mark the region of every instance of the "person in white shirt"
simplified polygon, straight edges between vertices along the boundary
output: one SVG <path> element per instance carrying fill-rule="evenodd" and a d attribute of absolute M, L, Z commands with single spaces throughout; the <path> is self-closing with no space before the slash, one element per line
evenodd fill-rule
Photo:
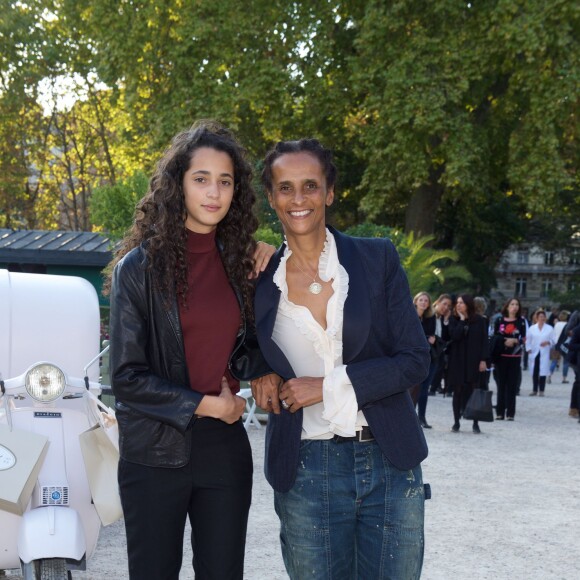
<path fill-rule="evenodd" d="M 529 355 L 529 366 L 533 381 L 533 390 L 529 396 L 544 396 L 546 378 L 550 373 L 550 348 L 553 344 L 553 327 L 546 323 L 546 314 L 544 310 L 540 309 L 535 312 L 534 316 L 535 324 L 532 325 L 527 332 L 526 341 L 526 349 Z"/>
<path fill-rule="evenodd" d="M 331 152 L 314 139 L 278 143 L 265 159 L 262 178 L 269 201 L 283 226 L 286 239 L 257 284 L 255 301 L 256 329 L 262 355 L 275 373 L 251 382 L 257 405 L 270 411 L 266 437 L 266 477 L 275 490 L 275 508 L 280 519 L 282 552 L 287 571 L 291 579 L 384 578 L 419 579 L 424 549 L 424 502 L 426 493 L 420 463 L 427 456 L 427 447 L 408 390 L 426 378 L 430 361 L 427 341 L 412 303 L 407 280 L 394 247 L 390 240 L 351 238 L 325 225 L 325 208 L 333 203 L 336 174 Z"/>

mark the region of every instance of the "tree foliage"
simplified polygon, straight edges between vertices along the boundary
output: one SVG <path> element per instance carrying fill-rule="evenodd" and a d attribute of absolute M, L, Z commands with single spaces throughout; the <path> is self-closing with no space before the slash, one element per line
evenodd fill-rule
<path fill-rule="evenodd" d="M 547 3 L 541 0 L 517 0 L 480 3 L 464 3 L 448 0 L 426 3 L 408 0 L 396 2 L 368 2 L 356 43 L 358 51 L 353 61 L 353 73 L 361 100 L 360 114 L 362 142 L 369 162 L 361 185 L 369 189 L 362 204 L 375 217 L 391 200 L 406 210 L 408 196 L 419 196 L 425 187 L 439 203 L 443 195 L 456 198 L 466 194 L 476 199 L 488 190 L 515 191 L 531 210 L 545 211 L 553 206 L 559 192 L 574 184 L 568 156 L 576 157 L 578 150 L 565 152 L 567 143 L 577 135 L 578 122 L 574 115 L 578 102 L 578 49 L 575 36 L 578 30 L 579 10 L 577 4 L 562 0 Z M 435 214 L 407 217 L 408 221 L 430 219 L 432 232 Z M 377 54 L 378 45 L 384 48 Z"/>
<path fill-rule="evenodd" d="M 279 233 L 274 231 L 268 227 L 261 227 L 256 231 L 255 236 L 256 240 L 261 241 L 267 243 L 276 247 L 280 246 L 283 240 L 283 236 Z"/>
<path fill-rule="evenodd" d="M 400 257 L 401 264 L 407 275 L 412 296 L 422 291 L 433 293 L 450 292 L 470 285 L 471 276 L 466 268 L 455 263 L 458 259 L 458 254 L 453 250 L 433 250 L 428 247 L 429 243 L 433 241 L 433 236 L 416 237 L 413 232 L 406 234 L 399 230 L 366 222 L 347 229 L 347 234 L 359 237 L 382 238 L 389 238 L 396 247 Z"/>
<path fill-rule="evenodd" d="M 89 200 L 96 189 L 121 183 L 140 169 L 147 174 L 172 136 L 199 118 L 215 117 L 233 128 L 257 161 L 276 140 L 315 135 L 334 150 L 340 177 L 332 221 L 343 229 L 367 220 L 392 226 L 416 236 L 434 236 L 424 249 L 454 250 L 473 275 L 475 291 L 486 292 L 493 283 L 493 269 L 501 252 L 512 243 L 532 235 L 544 242 L 565 243 L 580 224 L 578 197 L 578 114 L 580 4 L 566 0 L 492 0 L 484 2 L 397 0 L 314 0 L 310 2 L 182 0 L 1 0 L 0 34 L 0 226 L 90 228 L 96 225 Z M 57 92 L 64 82 L 75 104 L 47 103 L 46 93 Z M 275 228 L 266 205 L 259 210 L 266 226 Z"/>
<path fill-rule="evenodd" d="M 106 185 L 95 189 L 91 198 L 91 207 L 92 221 L 96 227 L 108 233 L 112 239 L 121 239 L 129 228 L 133 220 L 137 203 L 147 192 L 149 181 L 147 176 L 143 171 L 138 171 L 130 177 L 113 185 Z"/>

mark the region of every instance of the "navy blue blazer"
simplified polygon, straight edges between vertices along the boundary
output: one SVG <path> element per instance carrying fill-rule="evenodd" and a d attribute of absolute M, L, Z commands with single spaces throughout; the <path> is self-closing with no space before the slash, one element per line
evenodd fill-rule
<path fill-rule="evenodd" d="M 358 403 L 384 455 L 397 469 L 406 470 L 415 467 L 428 455 L 427 445 L 407 389 L 422 382 L 427 375 L 430 363 L 429 347 L 411 299 L 408 283 L 395 248 L 388 239 L 351 238 L 329 227 L 335 238 L 339 261 L 349 274 L 349 291 L 344 308 L 343 331 L 343 362 L 354 389 Z M 265 477 L 276 491 L 287 492 L 294 484 L 298 462 L 302 423 L 302 410 L 292 413 L 282 410 L 280 415 L 270 414 L 266 432 Z M 296 374 L 282 351 L 271 339 L 281 294 L 272 280 L 285 248 L 283 243 L 258 281 L 255 298 L 256 330 L 261 352 L 273 371 L 285 379 L 295 378 Z"/>

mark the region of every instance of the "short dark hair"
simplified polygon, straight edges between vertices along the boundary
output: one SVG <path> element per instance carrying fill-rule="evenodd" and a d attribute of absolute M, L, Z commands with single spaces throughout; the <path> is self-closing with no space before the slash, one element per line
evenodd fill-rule
<path fill-rule="evenodd" d="M 331 150 L 324 147 L 317 139 L 311 138 L 306 138 L 294 141 L 279 141 L 266 155 L 264 161 L 264 165 L 261 176 L 261 180 L 266 192 L 272 192 L 272 165 L 278 158 L 285 154 L 299 153 L 304 152 L 312 154 L 320 163 L 324 171 L 327 189 L 335 186 L 337 175 L 337 170 L 333 160 L 333 154 Z"/>

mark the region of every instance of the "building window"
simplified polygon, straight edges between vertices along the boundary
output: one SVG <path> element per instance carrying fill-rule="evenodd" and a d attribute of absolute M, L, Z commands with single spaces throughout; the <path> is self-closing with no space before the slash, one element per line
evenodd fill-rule
<path fill-rule="evenodd" d="M 546 251 L 544 255 L 544 264 L 547 265 L 553 265 L 554 263 L 554 252 L 548 251 Z"/>
<path fill-rule="evenodd" d="M 542 283 L 541 297 L 548 297 L 552 289 L 552 281 L 550 280 L 543 280 Z"/>
<path fill-rule="evenodd" d="M 573 291 L 576 289 L 577 285 L 575 281 L 571 280 L 568 283 L 568 291 Z"/>
<path fill-rule="evenodd" d="M 517 278 L 516 280 L 515 295 L 521 297 L 526 297 L 527 285 L 527 279 L 525 278 Z"/>
<path fill-rule="evenodd" d="M 518 251 L 517 254 L 517 263 L 520 264 L 528 264 L 529 262 L 529 252 L 527 251 Z"/>
<path fill-rule="evenodd" d="M 579 265 L 580 263 L 580 252 L 576 252 L 575 250 L 569 257 L 569 264 L 572 265 Z"/>

